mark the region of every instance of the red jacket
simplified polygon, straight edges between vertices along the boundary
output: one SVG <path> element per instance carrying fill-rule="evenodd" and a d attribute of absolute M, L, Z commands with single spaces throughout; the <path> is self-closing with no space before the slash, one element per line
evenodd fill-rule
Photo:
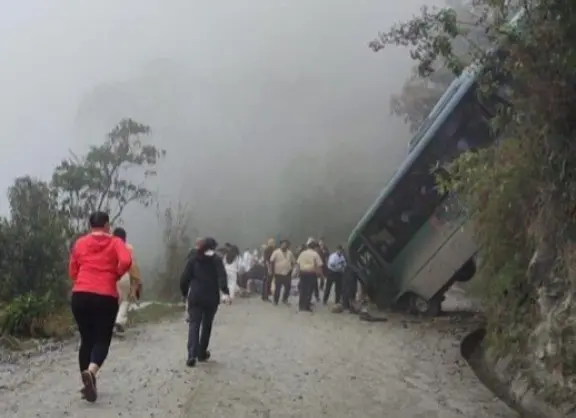
<path fill-rule="evenodd" d="M 73 282 L 72 292 L 85 292 L 118 297 L 117 282 L 129 269 L 132 263 L 131 253 L 122 240 L 109 234 L 101 232 L 93 232 L 79 238 L 75 243 L 71 252 L 69 264 L 69 274 Z"/>

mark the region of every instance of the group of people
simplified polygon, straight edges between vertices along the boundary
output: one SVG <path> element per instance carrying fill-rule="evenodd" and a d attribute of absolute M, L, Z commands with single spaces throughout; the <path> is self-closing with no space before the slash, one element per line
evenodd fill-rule
<path fill-rule="evenodd" d="M 323 291 L 323 303 L 327 304 L 333 286 L 335 290 L 336 313 L 347 309 L 353 312 L 356 293 L 355 279 L 347 273 L 347 263 L 342 246 L 338 246 L 336 252 L 330 253 L 323 241 L 309 238 L 305 246 L 299 249 L 296 256 L 291 252 L 289 240 L 282 240 L 277 249 L 274 240 L 269 240 L 262 252 L 246 250 L 241 255 L 237 246 L 227 243 L 220 249 L 215 238 L 201 238 L 196 241 L 195 247 L 190 253 L 180 280 L 180 289 L 187 306 L 187 321 L 189 325 L 187 348 L 187 365 L 191 367 L 210 358 L 209 345 L 213 322 L 220 303 L 230 304 L 239 292 L 247 292 L 259 282 L 262 300 L 269 301 L 272 293 L 272 302 L 277 305 L 281 302 L 288 305 L 294 278 L 298 283 L 299 311 L 312 312 L 312 296 L 320 303 L 320 291 Z"/>
<path fill-rule="evenodd" d="M 242 255 L 236 246 L 228 243 L 221 249 L 214 238 L 206 237 L 197 240 L 187 259 L 180 281 L 180 290 L 187 303 L 188 322 L 187 365 L 191 367 L 210 358 L 209 346 L 213 321 L 220 303 L 230 304 L 238 292 L 246 292 L 258 284 L 262 299 L 279 303 L 289 304 L 293 280 L 298 281 L 299 311 L 312 312 L 312 296 L 320 303 L 320 291 L 324 291 L 323 302 L 327 304 L 333 286 L 335 290 L 336 313 L 348 308 L 352 312 L 356 291 L 355 279 L 347 273 L 347 263 L 342 247 L 330 254 L 323 241 L 311 238 L 293 254 L 288 240 L 282 240 L 277 248 L 273 239 L 260 251 L 245 250 Z M 82 388 L 82 397 L 91 403 L 97 400 L 97 375 L 107 357 L 114 330 L 122 332 L 126 324 L 129 305 L 140 298 L 142 284 L 139 270 L 134 259 L 132 246 L 126 243 L 126 231 L 120 227 L 111 231 L 109 216 L 106 212 L 94 212 L 89 219 L 90 231 L 75 241 L 70 251 L 69 272 L 72 283 L 71 309 L 80 333 L 80 342 L 78 358 Z"/>
<path fill-rule="evenodd" d="M 289 240 L 281 240 L 278 248 L 274 239 L 270 239 L 260 250 L 246 249 L 241 255 L 237 246 L 227 243 L 220 251 L 226 269 L 228 289 L 232 300 L 238 294 L 260 293 L 263 301 L 271 301 L 277 306 L 280 302 L 289 305 L 289 298 L 292 293 L 299 293 L 299 310 L 310 311 L 312 307 L 312 298 L 327 305 L 333 287 L 335 295 L 336 312 L 354 308 L 349 302 L 356 297 L 356 286 L 350 286 L 354 280 L 347 272 L 347 263 L 342 246 L 338 246 L 334 253 L 329 251 L 323 239 L 309 238 L 306 244 L 299 246 L 294 254 Z M 294 280 L 298 283 L 297 288 L 293 289 Z M 323 291 L 323 298 L 319 296 Z"/>

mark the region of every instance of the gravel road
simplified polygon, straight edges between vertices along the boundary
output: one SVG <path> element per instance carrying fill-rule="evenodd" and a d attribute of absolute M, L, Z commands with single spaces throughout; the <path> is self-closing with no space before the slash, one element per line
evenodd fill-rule
<path fill-rule="evenodd" d="M 459 343 L 463 326 L 450 319 L 420 322 L 394 315 L 385 323 L 370 323 L 359 321 L 357 316 L 332 314 L 323 306 L 314 314 L 298 313 L 294 307 L 275 307 L 255 299 L 243 299 L 229 307 L 222 306 L 218 314 L 211 347 L 213 360 L 192 370 L 184 366 L 186 325 L 181 318 L 128 331 L 124 339 L 115 341 L 99 380 L 99 399 L 96 404 L 88 404 L 80 399 L 75 346 L 70 344 L 59 351 L 36 356 L 24 363 L 0 365 L 0 409 L 3 418 L 64 417 L 110 418 L 115 417 L 193 417 L 202 418 L 221 417 L 240 418 L 245 417 L 418 418 L 448 418 L 463 417 L 510 418 L 518 416 L 495 397 L 478 381 L 459 354 Z"/>

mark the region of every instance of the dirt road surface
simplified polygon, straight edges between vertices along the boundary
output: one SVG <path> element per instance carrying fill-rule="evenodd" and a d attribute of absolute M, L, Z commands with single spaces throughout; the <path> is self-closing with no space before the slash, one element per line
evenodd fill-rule
<path fill-rule="evenodd" d="M 185 354 L 186 323 L 180 318 L 131 330 L 124 339 L 115 341 L 99 380 L 99 398 L 96 404 L 88 404 L 80 399 L 75 346 L 70 344 L 59 351 L 34 357 L 24 363 L 0 365 L 0 409 L 2 418 L 123 417 L 194 417 L 201 418 L 284 417 L 442 418 L 471 417 L 510 418 L 518 416 L 483 387 L 459 355 L 459 335 L 450 319 L 420 322 L 397 316 L 384 323 L 360 322 L 356 316 L 331 314 L 324 306 L 313 314 L 297 313 L 295 307 L 275 307 L 255 299 L 246 299 L 219 310 L 212 340 L 212 360 L 193 369 L 184 366 Z"/>

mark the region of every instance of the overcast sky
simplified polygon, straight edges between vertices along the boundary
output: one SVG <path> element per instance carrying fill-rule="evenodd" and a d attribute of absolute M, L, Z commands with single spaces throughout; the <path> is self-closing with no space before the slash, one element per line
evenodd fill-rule
<path fill-rule="evenodd" d="M 280 186 L 291 182 L 289 174 L 306 153 L 321 166 L 328 148 L 339 148 L 338 143 L 354 143 L 352 156 L 338 158 L 342 175 L 366 179 L 372 197 L 406 153 L 407 132 L 401 122 L 389 115 L 389 95 L 399 90 L 411 64 L 406 51 L 394 48 L 375 55 L 366 43 L 393 23 L 416 14 L 423 0 L 390 1 L 386 0 L 162 0 L 49 0 L 1 1 L 0 26 L 0 92 L 0 142 L 0 190 L 5 190 L 16 176 L 26 173 L 48 179 L 54 166 L 71 148 L 78 151 L 101 138 L 121 117 L 130 116 L 150 125 L 154 131 L 153 139 L 168 150 L 168 158 L 155 185 L 165 198 L 188 200 L 194 204 L 201 224 L 213 229 L 224 218 L 252 229 L 277 222 L 271 214 L 285 199 Z M 209 186 L 198 180 L 209 172 L 212 178 Z M 0 210 L 6 212 L 5 193 L 0 194 Z M 205 212 L 218 209 L 211 219 Z M 132 230 L 141 230 L 133 220 Z"/>

